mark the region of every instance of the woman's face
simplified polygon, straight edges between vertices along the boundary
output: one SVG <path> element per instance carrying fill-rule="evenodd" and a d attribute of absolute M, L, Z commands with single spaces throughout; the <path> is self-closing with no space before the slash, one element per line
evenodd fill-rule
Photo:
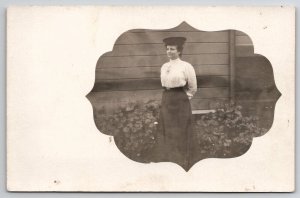
<path fill-rule="evenodd" d="M 169 59 L 174 60 L 178 58 L 180 54 L 181 53 L 177 50 L 177 46 L 175 45 L 167 45 L 166 47 L 167 55 Z"/>

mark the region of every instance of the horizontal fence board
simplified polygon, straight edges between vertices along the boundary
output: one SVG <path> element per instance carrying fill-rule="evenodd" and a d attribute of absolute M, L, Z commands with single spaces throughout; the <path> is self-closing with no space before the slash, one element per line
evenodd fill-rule
<path fill-rule="evenodd" d="M 161 55 L 159 56 L 125 56 L 121 57 L 115 56 L 101 56 L 97 63 L 97 69 L 99 68 L 103 68 L 122 67 L 136 67 L 155 66 L 161 65 L 163 64 L 169 60 L 167 56 L 165 55 Z"/>
<path fill-rule="evenodd" d="M 121 102 L 135 102 L 142 101 L 157 100 L 161 100 L 163 90 L 161 89 L 159 90 L 149 90 L 129 91 L 120 91 L 100 92 L 91 92 L 88 96 L 89 99 L 94 103 L 104 103 L 108 102 L 115 103 L 115 105 L 116 105 Z"/>
<path fill-rule="evenodd" d="M 96 82 L 92 91 L 96 91 L 94 92 L 101 91 L 115 91 L 134 90 L 149 90 L 160 89 L 162 88 L 160 79 L 158 78 L 151 78 L 147 79 L 132 79 L 112 80 L 101 80 Z"/>
<path fill-rule="evenodd" d="M 227 87 L 219 87 L 215 88 L 199 88 L 194 96 L 195 99 L 200 98 L 207 98 L 205 99 L 212 98 L 225 98 L 229 97 L 229 88 Z"/>
<path fill-rule="evenodd" d="M 253 45 L 245 45 L 243 46 L 236 46 L 236 57 L 241 57 L 254 56 L 254 49 Z"/>
<path fill-rule="evenodd" d="M 197 84 L 199 88 L 204 87 L 202 88 L 209 87 L 228 87 L 230 82 L 229 78 L 231 78 L 228 76 L 197 76 Z"/>
<path fill-rule="evenodd" d="M 143 66 L 141 67 L 148 66 L 156 66 L 164 64 L 164 63 L 169 61 L 168 57 L 165 55 L 161 55 L 157 56 L 101 56 L 97 63 L 97 69 L 100 68 L 122 67 L 136 67 Z M 198 65 L 213 64 L 217 65 L 220 64 L 228 64 L 229 62 L 229 55 L 227 54 L 200 54 L 196 55 L 184 55 L 182 56 L 182 60 L 186 61 L 193 65 Z"/>
<path fill-rule="evenodd" d="M 213 109 L 217 108 L 219 104 L 228 102 L 229 100 L 226 98 L 220 98 L 215 100 L 203 99 L 192 99 L 191 102 L 191 106 L 192 110 L 206 110 Z M 104 110 L 104 112 L 113 112 L 120 109 L 121 107 L 125 108 L 124 107 L 128 106 L 129 102 L 121 102 L 117 104 L 107 101 L 109 102 L 99 103 L 94 103 L 94 107 L 96 111 L 99 110 Z M 154 101 L 160 104 L 161 102 L 161 100 L 156 100 Z M 137 101 L 136 103 L 142 103 L 141 101 Z M 148 100 L 146 100 L 142 102 L 146 102 Z"/>
<path fill-rule="evenodd" d="M 267 107 L 273 107 L 276 101 L 272 100 L 263 100 L 259 101 L 255 100 L 236 100 L 237 104 L 246 107 L 253 109 L 254 112 L 251 112 L 250 116 L 251 115 L 257 111 L 259 111 L 259 115 L 268 111 L 273 111 L 273 108 L 264 108 Z M 207 110 L 214 109 L 218 108 L 220 104 L 223 104 L 229 102 L 229 98 L 220 98 L 216 99 L 193 99 L 191 100 L 191 104 L 192 110 Z M 118 110 L 122 107 L 127 107 L 129 103 L 130 102 L 122 102 L 116 103 L 118 104 L 109 101 L 105 102 L 97 102 L 93 96 L 92 95 L 90 99 L 94 101 L 93 106 L 95 111 L 102 110 L 103 110 L 107 113 L 112 113 L 116 110 Z M 140 103 L 149 101 L 150 100 L 147 100 L 143 101 L 136 101 L 136 103 Z M 155 102 L 159 103 L 162 101 L 160 100 L 155 100 Z"/>
<path fill-rule="evenodd" d="M 132 78 L 148 78 L 159 77 L 160 75 L 160 67 L 133 67 L 129 68 L 113 68 L 97 69 L 96 72 L 96 81 L 103 79 L 113 79 Z"/>
<path fill-rule="evenodd" d="M 147 90 L 160 89 L 162 88 L 160 79 L 158 78 L 149 78 L 147 79 L 133 79 L 111 80 L 104 80 L 96 82 L 92 91 L 115 91 L 134 90 Z M 199 88 L 210 87 L 228 87 L 229 85 L 229 76 L 198 76 L 197 79 L 197 83 Z"/>
<path fill-rule="evenodd" d="M 103 102 L 108 101 L 117 103 L 122 101 L 124 102 L 137 101 L 142 100 L 140 101 L 149 100 L 160 100 L 161 98 L 162 89 L 158 89 L 160 90 L 147 90 L 125 91 L 118 91 L 96 92 L 91 92 L 90 95 L 97 99 L 98 102 Z M 206 98 L 204 99 L 213 98 L 228 98 L 229 96 L 229 88 L 227 87 L 219 87 L 217 88 L 199 88 L 193 98 L 195 99 Z"/>
<path fill-rule="evenodd" d="M 193 65 L 208 64 L 216 64 L 214 65 L 221 64 L 229 64 L 229 55 L 227 54 L 201 54 L 197 55 L 187 55 L 182 57 L 182 60 L 184 60 L 188 62 Z"/>
<path fill-rule="evenodd" d="M 244 36 L 236 36 L 235 42 L 237 42 L 234 44 L 239 45 L 252 45 L 252 41 L 249 36 L 248 36 L 242 35 Z"/>
<path fill-rule="evenodd" d="M 213 109 L 217 108 L 220 104 L 223 104 L 229 101 L 229 99 L 227 98 L 219 98 L 217 99 L 193 99 L 191 100 L 191 104 L 192 110 L 206 110 Z"/>
<path fill-rule="evenodd" d="M 281 93 L 275 88 L 271 89 L 254 90 L 236 91 L 236 98 L 241 100 L 246 99 L 250 100 L 250 99 L 259 101 L 262 100 L 262 101 L 267 100 L 272 100 L 276 101 L 281 95 Z"/>
<path fill-rule="evenodd" d="M 186 42 L 228 42 L 228 31 L 212 32 L 191 32 L 187 31 L 181 32 L 163 32 L 148 31 L 144 32 L 126 32 L 121 35 L 114 44 L 130 44 L 151 43 L 163 43 L 163 39 L 169 37 L 185 37 L 187 38 Z"/>
<path fill-rule="evenodd" d="M 127 102 L 121 102 L 115 103 L 111 102 L 107 101 L 109 102 L 98 103 L 94 103 L 93 108 L 94 106 L 94 111 L 96 111 L 100 110 L 101 113 L 98 113 L 95 113 L 95 119 L 100 119 L 96 117 L 100 115 L 102 113 L 109 114 L 111 114 L 115 112 L 116 111 L 120 110 L 121 108 L 125 108 L 131 104 L 133 103 Z M 140 101 L 139 101 L 134 102 L 138 104 L 143 103 Z M 160 99 L 159 101 L 154 101 L 160 103 Z"/>
<path fill-rule="evenodd" d="M 140 67 L 122 68 L 118 68 L 115 67 L 111 68 L 102 68 L 96 69 L 96 81 L 98 82 L 99 80 L 108 79 L 114 79 L 133 78 L 153 78 L 160 77 L 160 73 L 161 67 Z M 197 77 L 199 75 L 229 75 L 229 69 L 228 65 L 198 65 L 194 67 Z"/>
<path fill-rule="evenodd" d="M 114 56 L 126 56 L 145 55 L 162 55 L 166 54 L 166 49 L 164 44 L 143 44 L 135 45 L 137 44 L 133 45 L 115 45 L 113 49 L 112 54 Z M 185 43 L 183 51 L 184 54 L 191 54 L 210 53 L 228 53 L 228 43 Z"/>
<path fill-rule="evenodd" d="M 123 101 L 119 101 L 118 103 L 110 101 L 104 101 L 99 102 L 98 97 L 95 95 L 91 96 L 90 95 L 90 100 L 91 100 L 96 111 L 100 110 L 104 110 L 106 112 L 112 112 L 116 110 L 118 110 L 122 107 L 126 107 L 130 104 L 141 104 L 150 101 L 149 99 L 145 98 L 142 100 Z M 191 103 L 192 110 L 200 110 L 215 109 L 220 104 L 228 102 L 230 100 L 227 98 L 218 98 L 216 99 L 193 99 L 190 101 Z M 161 99 L 156 99 L 158 100 L 151 100 L 160 104 L 161 103 Z"/>

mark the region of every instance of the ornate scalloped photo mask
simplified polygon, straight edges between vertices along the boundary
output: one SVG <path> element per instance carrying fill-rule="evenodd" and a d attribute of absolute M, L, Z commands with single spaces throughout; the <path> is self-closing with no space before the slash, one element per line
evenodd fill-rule
<path fill-rule="evenodd" d="M 253 138 L 263 136 L 272 126 L 275 107 L 276 102 L 281 95 L 275 84 L 272 65 L 264 55 L 254 53 L 254 47 L 250 37 L 246 33 L 236 30 L 228 30 L 209 32 L 195 29 L 186 22 L 182 23 L 171 29 L 154 30 L 150 29 L 135 29 L 129 30 L 120 35 L 113 46 L 113 50 L 101 55 L 97 63 L 95 75 L 95 83 L 92 90 L 87 96 L 93 107 L 94 120 L 98 129 L 103 133 L 114 137 L 116 145 L 122 153 L 130 159 L 140 163 L 163 162 L 172 162 L 178 164 L 187 172 L 196 163 L 203 159 L 210 158 L 231 158 L 241 156 L 250 149 Z M 161 66 L 168 61 L 165 45 L 162 40 L 167 37 L 186 38 L 181 59 L 193 65 L 197 79 L 197 92 L 191 101 L 192 115 L 192 121 L 189 127 L 181 132 L 177 132 L 183 123 L 179 121 L 172 123 L 172 132 L 165 135 L 162 128 L 166 119 L 162 120 L 161 108 L 162 88 L 160 77 Z M 170 119 L 184 119 L 184 112 L 173 112 L 179 116 Z"/>

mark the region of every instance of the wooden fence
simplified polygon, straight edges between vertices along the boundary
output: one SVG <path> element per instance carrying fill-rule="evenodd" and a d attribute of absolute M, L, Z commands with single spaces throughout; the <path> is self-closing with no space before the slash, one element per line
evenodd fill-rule
<path fill-rule="evenodd" d="M 168 61 L 166 54 L 165 47 L 162 41 L 164 38 L 172 36 L 183 36 L 187 38 L 183 52 L 182 59 L 192 64 L 196 72 L 198 88 L 198 90 L 191 102 L 193 110 L 210 109 L 214 107 L 218 102 L 234 99 L 234 86 L 235 78 L 234 76 L 235 48 L 240 46 L 235 45 L 248 37 L 240 33 L 236 33 L 232 30 L 210 32 L 200 31 L 190 26 L 185 22 L 174 28 L 166 30 L 152 30 L 138 29 L 130 30 L 122 34 L 116 41 L 112 51 L 104 54 L 99 58 L 96 68 L 96 81 L 90 97 L 96 103 L 108 110 L 123 106 L 131 102 L 138 102 L 152 100 L 160 101 L 162 91 L 160 79 L 160 69 L 163 64 Z"/>

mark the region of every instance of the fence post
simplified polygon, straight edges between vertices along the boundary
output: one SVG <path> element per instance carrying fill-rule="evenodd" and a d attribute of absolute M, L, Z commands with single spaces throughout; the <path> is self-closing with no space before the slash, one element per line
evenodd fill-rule
<path fill-rule="evenodd" d="M 230 101 L 233 102 L 235 101 L 235 32 L 237 31 L 233 30 L 229 30 L 229 64 L 230 84 L 229 88 L 230 96 Z"/>

